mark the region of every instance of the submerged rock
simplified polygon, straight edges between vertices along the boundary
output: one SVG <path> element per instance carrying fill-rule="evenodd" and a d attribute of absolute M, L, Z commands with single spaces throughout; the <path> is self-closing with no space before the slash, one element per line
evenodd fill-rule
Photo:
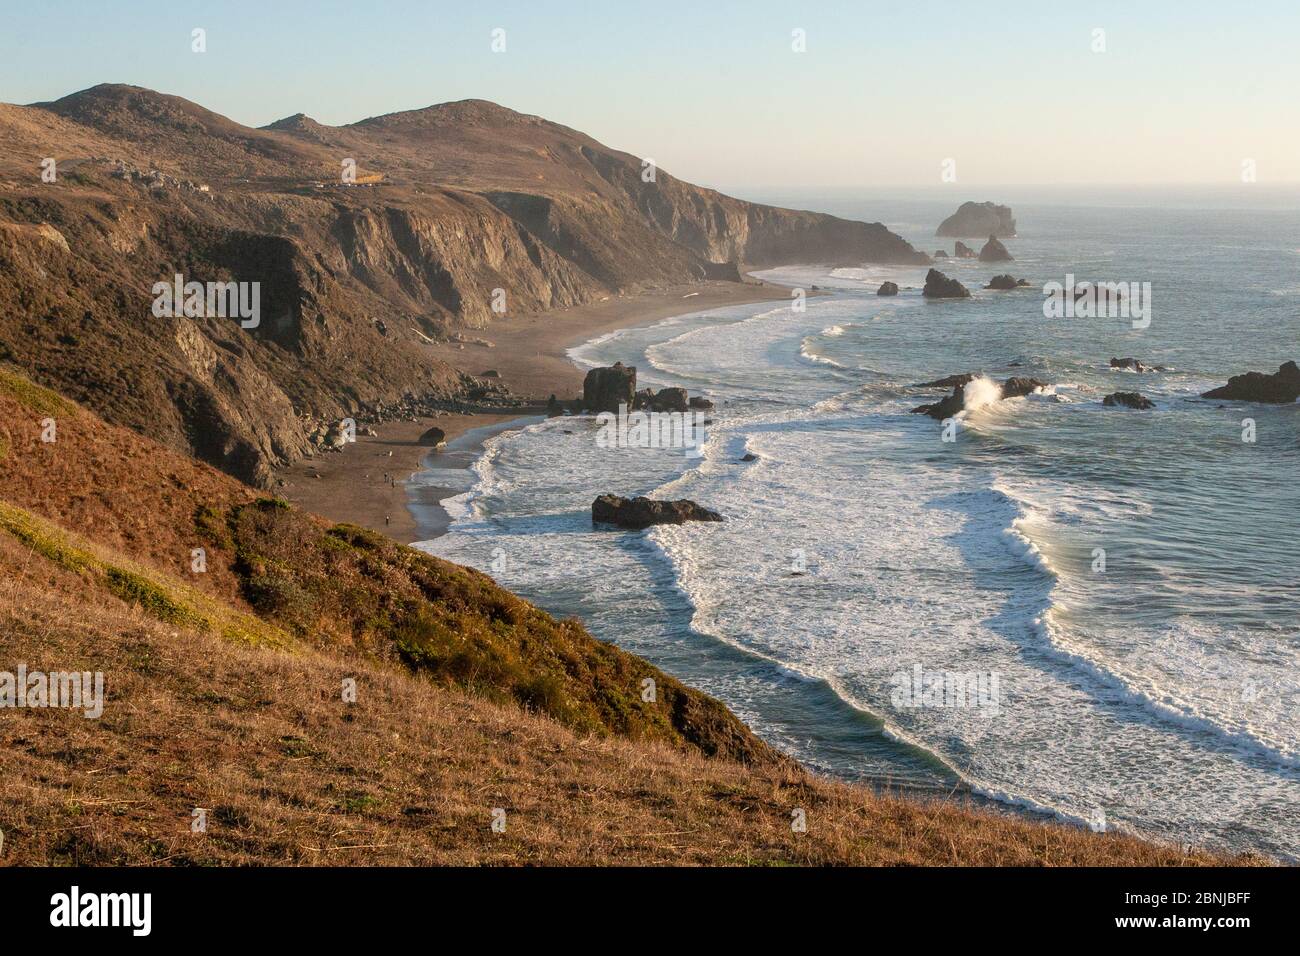
<path fill-rule="evenodd" d="M 899 294 L 899 288 L 897 284 L 891 281 L 884 281 L 878 289 L 876 294 L 880 296 L 893 296 Z"/>
<path fill-rule="evenodd" d="M 1289 361 L 1280 366 L 1278 372 L 1271 375 L 1252 371 L 1241 375 L 1231 377 L 1226 385 L 1204 393 L 1201 397 L 1277 404 L 1294 403 L 1300 396 L 1300 369 L 1294 361 Z"/>
<path fill-rule="evenodd" d="M 1104 397 L 1103 405 L 1110 407 L 1124 407 L 1141 410 L 1151 409 L 1156 407 L 1154 402 L 1137 392 L 1115 392 Z"/>
<path fill-rule="evenodd" d="M 970 201 L 961 204 L 957 211 L 942 222 L 936 231 L 936 236 L 947 237 L 974 237 L 987 236 L 1014 237 L 1016 233 L 1016 223 L 1010 207 L 989 202 L 978 203 Z"/>
<path fill-rule="evenodd" d="M 719 522 L 723 520 L 721 515 L 688 499 L 669 501 L 657 500 L 641 497 L 630 499 L 610 494 L 602 494 L 592 503 L 592 521 L 637 530 L 659 524 L 682 524 L 688 521 L 702 521 Z"/>
<path fill-rule="evenodd" d="M 928 298 L 962 298 L 969 297 L 970 293 L 958 280 L 947 277 L 944 273 L 932 268 L 928 271 L 922 295 Z"/>
<path fill-rule="evenodd" d="M 1012 257 L 1004 245 L 995 237 L 990 235 L 987 241 L 980 251 L 978 257 L 980 261 L 987 262 L 1014 261 Z"/>
<path fill-rule="evenodd" d="M 1153 370 L 1153 368 L 1145 365 L 1135 358 L 1129 357 L 1121 359 L 1112 357 L 1108 365 L 1112 368 L 1130 369 L 1136 372 L 1144 372 Z"/>

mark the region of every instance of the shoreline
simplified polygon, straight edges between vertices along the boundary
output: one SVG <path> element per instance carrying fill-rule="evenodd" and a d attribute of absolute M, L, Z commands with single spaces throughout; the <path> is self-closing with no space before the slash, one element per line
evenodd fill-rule
<path fill-rule="evenodd" d="M 439 343 L 430 347 L 430 355 L 474 375 L 494 370 L 513 395 L 525 399 L 525 406 L 468 412 L 447 412 L 413 421 L 387 422 L 375 427 L 376 436 L 361 435 L 341 451 L 322 453 L 276 470 L 276 494 L 298 507 L 336 522 L 354 524 L 380 532 L 405 545 L 442 535 L 449 522 L 439 503 L 465 491 L 455 473 L 468 471 L 489 436 L 538 414 L 551 393 L 563 400 L 580 397 L 584 373 L 568 359 L 567 350 L 608 333 L 703 310 L 787 298 L 787 287 L 753 280 L 740 283 L 713 281 L 614 296 L 585 305 L 506 319 L 474 334 L 482 337 L 472 341 Z M 418 437 L 432 425 L 444 429 L 446 446 L 438 449 L 419 444 Z M 470 431 L 481 437 L 469 442 L 459 441 Z M 441 481 L 429 475 L 446 469 Z"/>

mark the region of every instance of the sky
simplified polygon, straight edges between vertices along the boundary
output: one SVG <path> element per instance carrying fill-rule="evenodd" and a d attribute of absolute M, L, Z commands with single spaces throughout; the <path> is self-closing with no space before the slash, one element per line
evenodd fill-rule
<path fill-rule="evenodd" d="M 1153 0 L 1102 2 L 911 0 L 903 2 L 726 2 L 722 0 L 533 0 L 524 3 L 338 0 L 0 0 L 0 102 L 47 101 L 102 82 L 129 83 L 184 97 L 244 124 L 258 126 L 301 111 L 331 126 L 451 100 L 479 97 L 571 126 L 692 182 L 737 191 L 925 185 L 1241 183 L 1246 162 L 1260 184 L 1300 182 L 1300 2 L 1259 0 L 1246 4 Z M 206 53 L 192 51 L 193 29 L 206 30 Z M 493 51 L 494 30 L 504 30 L 504 52 Z"/>

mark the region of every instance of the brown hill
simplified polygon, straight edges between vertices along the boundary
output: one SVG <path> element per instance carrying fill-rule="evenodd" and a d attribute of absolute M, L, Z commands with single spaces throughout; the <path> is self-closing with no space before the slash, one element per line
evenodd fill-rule
<path fill-rule="evenodd" d="M 248 482 L 266 486 L 272 468 L 303 456 L 314 419 L 370 419 L 405 396 L 436 404 L 470 393 L 481 385 L 429 355 L 426 340 L 459 327 L 485 327 L 498 317 L 494 300 L 511 316 L 537 313 L 660 284 L 740 277 L 740 267 L 790 262 L 924 262 L 927 258 L 882 226 L 748 203 L 682 182 L 661 170 L 644 183 L 640 160 L 557 124 L 472 99 L 329 128 L 300 115 L 254 130 L 179 98 L 129 86 L 105 85 L 28 107 L 0 105 L 0 356 L 102 413 L 173 448 L 209 461 Z M 158 319 L 151 312 L 153 284 L 180 274 L 188 280 L 260 282 L 261 324 L 248 330 L 227 318 Z M 40 181 L 41 161 L 49 156 L 58 162 L 57 182 Z M 340 180 L 345 159 L 356 162 L 356 186 Z"/>
<path fill-rule="evenodd" d="M 430 864 L 551 863 L 1196 865 L 1218 862 L 1206 855 L 960 807 L 877 796 L 867 789 L 820 780 L 769 749 L 717 702 L 499 589 L 487 576 L 421 554 L 359 529 L 328 524 L 254 493 L 228 477 L 115 426 L 9 371 L 0 372 L 0 654 L 33 670 L 102 671 L 107 695 L 102 716 L 87 720 L 80 710 L 28 708 L 5 711 L 0 759 L 0 819 L 7 862 L 22 864 Z M 193 573 L 191 549 L 206 550 L 207 571 Z M 196 807 L 206 811 L 206 833 L 190 830 Z M 58 425 L 55 442 L 39 438 L 48 418 Z M 790 827 L 796 808 L 806 813 L 806 833 Z M 505 811 L 505 833 L 490 827 L 497 808 Z M 343 700 L 344 681 L 356 681 L 355 702 Z M 658 695 L 643 696 L 644 679 L 654 679 Z"/>

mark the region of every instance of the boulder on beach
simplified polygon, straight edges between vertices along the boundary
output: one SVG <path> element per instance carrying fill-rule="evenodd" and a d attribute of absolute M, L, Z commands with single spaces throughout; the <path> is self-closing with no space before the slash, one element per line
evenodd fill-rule
<path fill-rule="evenodd" d="M 627 498 L 611 494 L 601 494 L 592 504 L 592 523 L 612 524 L 624 528 L 638 530 L 660 524 L 682 524 L 688 521 L 700 521 L 719 522 L 723 520 L 721 515 L 688 499 L 672 500 L 653 500 L 645 497 Z"/>
<path fill-rule="evenodd" d="M 1110 407 L 1124 407 L 1141 410 L 1151 409 L 1156 407 L 1154 402 L 1137 392 L 1116 392 L 1103 397 L 1103 405 Z"/>
<path fill-rule="evenodd" d="M 427 447 L 439 447 L 445 443 L 446 435 L 444 430 L 435 426 L 428 429 L 419 437 L 418 444 Z"/>
<path fill-rule="evenodd" d="M 1289 361 L 1280 366 L 1278 372 L 1270 375 L 1253 371 L 1231 377 L 1226 385 L 1204 393 L 1201 397 L 1210 398 L 1278 404 L 1294 403 L 1300 396 L 1300 369 L 1294 361 Z"/>
<path fill-rule="evenodd" d="M 976 250 L 967 245 L 960 240 L 957 240 L 954 247 L 954 254 L 957 258 L 970 259 L 977 258 L 978 254 Z"/>
<path fill-rule="evenodd" d="M 1017 279 L 1008 273 L 994 276 L 984 288 L 991 290 L 998 290 L 1003 291 L 1026 287 L 1030 284 L 1024 279 Z"/>
<path fill-rule="evenodd" d="M 938 270 L 933 268 L 928 271 L 922 295 L 927 298 L 965 298 L 970 296 L 969 292 L 958 280 L 950 278 Z"/>
<path fill-rule="evenodd" d="M 990 235 L 987 241 L 980 251 L 978 257 L 981 262 L 990 262 L 1013 261 L 1012 257 L 1004 245 L 995 237 Z"/>
<path fill-rule="evenodd" d="M 617 362 L 612 367 L 599 367 L 589 370 L 584 379 L 583 392 L 583 405 L 588 411 L 617 413 L 621 403 L 630 408 L 636 403 L 636 369 Z"/>
<path fill-rule="evenodd" d="M 1012 215 L 1010 207 L 989 202 L 978 203 L 969 201 L 962 204 L 955 213 L 944 220 L 935 232 L 938 237 L 978 237 L 985 236 L 1014 237 L 1016 233 L 1016 222 Z"/>
<path fill-rule="evenodd" d="M 880 296 L 893 296 L 899 294 L 899 288 L 897 284 L 891 281 L 884 281 L 878 289 L 876 294 Z"/>

